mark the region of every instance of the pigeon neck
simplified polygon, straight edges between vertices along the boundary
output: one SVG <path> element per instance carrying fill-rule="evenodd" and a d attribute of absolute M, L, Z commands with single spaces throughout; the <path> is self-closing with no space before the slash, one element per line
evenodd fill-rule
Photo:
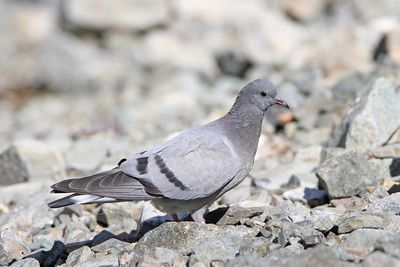
<path fill-rule="evenodd" d="M 256 152 L 258 145 L 259 138 L 261 133 L 261 129 L 262 121 L 264 116 L 264 112 L 257 107 L 250 104 L 246 105 L 235 103 L 231 109 L 225 117 L 226 122 L 225 126 L 229 127 L 228 132 L 232 134 L 233 139 L 238 143 L 239 147 L 247 148 L 242 153 L 247 154 L 248 157 L 253 158 Z"/>

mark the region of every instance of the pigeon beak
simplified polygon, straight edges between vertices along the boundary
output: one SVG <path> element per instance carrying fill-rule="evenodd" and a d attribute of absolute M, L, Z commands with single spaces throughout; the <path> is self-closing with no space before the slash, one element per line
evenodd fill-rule
<path fill-rule="evenodd" d="M 285 107 L 289 109 L 289 105 L 284 101 L 281 99 L 276 97 L 274 101 L 275 101 L 275 104 L 277 104 L 281 106 Z"/>

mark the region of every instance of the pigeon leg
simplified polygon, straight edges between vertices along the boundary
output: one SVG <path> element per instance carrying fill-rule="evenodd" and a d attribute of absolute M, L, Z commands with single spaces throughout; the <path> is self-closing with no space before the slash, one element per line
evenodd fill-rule
<path fill-rule="evenodd" d="M 206 223 L 204 218 L 204 214 L 206 210 L 206 207 L 204 207 L 200 209 L 191 214 L 192 219 L 196 222 L 201 224 L 205 224 Z"/>
<path fill-rule="evenodd" d="M 175 222 L 179 222 L 179 219 L 176 213 L 172 213 L 172 217 Z"/>

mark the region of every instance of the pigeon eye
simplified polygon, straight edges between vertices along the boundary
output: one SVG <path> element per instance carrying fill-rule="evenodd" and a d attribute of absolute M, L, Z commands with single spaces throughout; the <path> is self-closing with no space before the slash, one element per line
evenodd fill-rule
<path fill-rule="evenodd" d="M 260 94 L 263 98 L 264 97 L 268 95 L 267 94 L 265 91 L 261 91 Z"/>

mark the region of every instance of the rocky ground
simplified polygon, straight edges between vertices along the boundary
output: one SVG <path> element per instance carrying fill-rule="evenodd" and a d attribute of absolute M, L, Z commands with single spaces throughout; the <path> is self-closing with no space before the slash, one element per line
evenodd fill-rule
<path fill-rule="evenodd" d="M 120 0 L 18 1 L 0 0 L 0 266 L 7 266 L 346 266 L 400 266 L 400 79 L 400 5 L 394 0 L 375 1 L 369 0 L 253 0 L 249 1 L 229 0 Z M 158 143 L 184 129 L 202 124 L 222 115 L 228 110 L 240 88 L 254 78 L 268 78 L 279 87 L 279 95 L 289 103 L 291 111 L 273 106 L 266 116 L 254 167 L 246 180 L 211 206 L 204 226 L 185 220 L 186 214 L 179 214 L 183 221 L 177 224 L 146 202 L 79 206 L 50 210 L 45 203 L 56 198 L 49 193 L 49 185 L 64 178 L 84 175 L 113 167 L 122 157 Z"/>

